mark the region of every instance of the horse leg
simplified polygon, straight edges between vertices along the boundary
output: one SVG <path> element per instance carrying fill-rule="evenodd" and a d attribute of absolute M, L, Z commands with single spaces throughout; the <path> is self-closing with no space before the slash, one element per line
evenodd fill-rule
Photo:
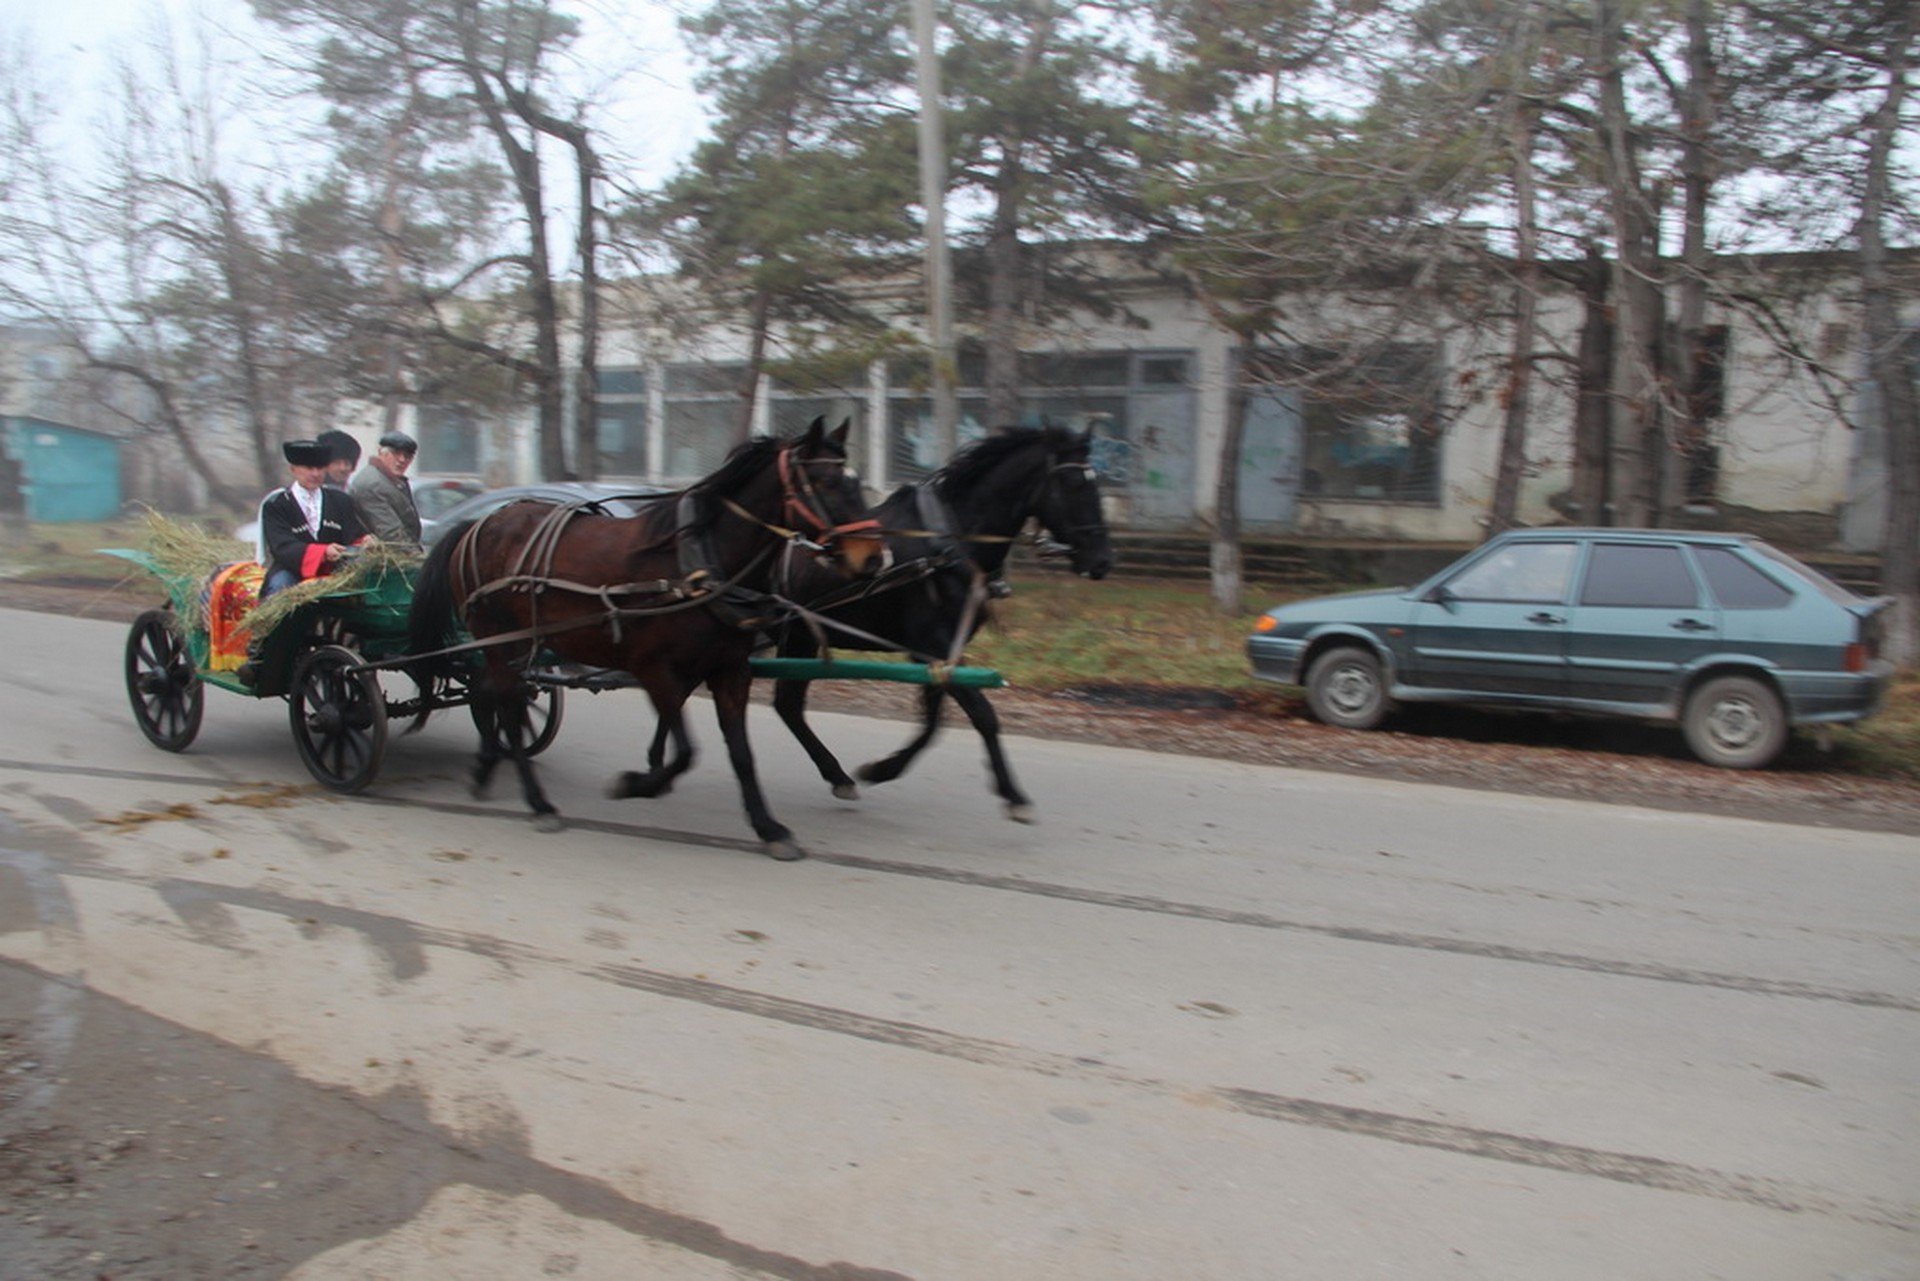
<path fill-rule="evenodd" d="M 761 790 L 747 733 L 746 721 L 751 677 L 743 664 L 738 670 L 728 670 L 708 679 L 721 729 L 751 825 L 763 843 L 763 850 L 770 857 L 783 862 L 804 858 L 804 851 L 792 840 L 792 833 L 772 816 Z"/>
<path fill-rule="evenodd" d="M 902 775 L 921 751 L 931 742 L 939 727 L 943 699 L 949 691 L 945 686 L 931 684 L 921 687 L 922 727 L 919 733 L 904 746 L 888 757 L 861 766 L 854 772 L 862 782 L 879 783 L 895 780 Z"/>
<path fill-rule="evenodd" d="M 528 702 L 521 677 L 506 665 L 490 662 L 484 698 L 484 720 L 491 722 L 491 731 L 483 730 L 481 760 L 475 771 L 476 787 L 482 786 L 494 767 L 502 750 L 513 763 L 520 779 L 524 799 L 533 813 L 533 826 L 540 832 L 556 832 L 564 829 L 564 821 L 548 799 L 537 778 L 531 758 L 526 754 Z"/>
<path fill-rule="evenodd" d="M 983 741 L 994 781 L 994 790 L 1006 804 L 1008 817 L 1016 822 L 1033 823 L 1033 805 L 1014 779 L 1002 746 L 998 716 L 990 701 L 982 691 L 971 687 L 954 687 L 948 691 L 967 716 Z"/>
<path fill-rule="evenodd" d="M 614 799 L 659 797 L 671 791 L 674 779 L 691 768 L 695 754 L 685 723 L 684 704 L 688 692 L 648 686 L 649 694 L 655 707 L 657 722 L 654 736 L 649 748 L 647 772 L 625 771 L 616 776 L 608 786 L 607 795 Z M 665 746 L 670 741 L 673 747 L 671 758 L 665 757 Z"/>
<path fill-rule="evenodd" d="M 667 722 L 664 718 L 656 715 L 656 724 L 654 734 L 649 746 L 646 759 L 650 770 L 658 771 L 666 758 L 666 749 L 671 736 Z"/>
<path fill-rule="evenodd" d="M 828 781 L 836 798 L 851 800 L 858 798 L 858 790 L 852 778 L 848 776 L 838 760 L 812 730 L 806 718 L 806 707 L 810 682 L 794 680 L 776 680 L 773 704 L 783 722 L 810 757 L 824 781 Z"/>
<path fill-rule="evenodd" d="M 499 738 L 497 702 L 489 693 L 476 689 L 469 695 L 476 725 L 480 735 L 480 746 L 470 778 L 468 794 L 475 799 L 485 799 L 489 792 L 492 775 L 502 755 Z"/>

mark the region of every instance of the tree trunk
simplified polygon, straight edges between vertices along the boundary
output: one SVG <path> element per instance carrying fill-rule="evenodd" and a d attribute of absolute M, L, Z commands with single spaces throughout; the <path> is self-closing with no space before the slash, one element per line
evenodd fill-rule
<path fill-rule="evenodd" d="M 0 539 L 21 546 L 30 535 L 30 524 L 28 520 L 21 467 L 11 456 L 5 446 L 4 434 L 0 432 Z"/>
<path fill-rule="evenodd" d="M 474 39 L 481 27 L 475 0 L 462 0 L 460 6 L 463 67 L 485 120 L 508 165 L 527 225 L 527 273 L 528 313 L 534 333 L 533 379 L 536 391 L 538 451 L 542 480 L 570 479 L 564 440 L 564 388 L 561 378 L 559 320 L 546 227 L 543 181 L 537 147 L 524 144 L 516 134 L 495 89 L 493 74 L 482 59 Z"/>
<path fill-rule="evenodd" d="M 1913 351 L 1899 322 L 1899 296 L 1889 268 L 1884 222 L 1891 193 L 1891 159 L 1898 134 L 1906 90 L 1906 51 L 1914 36 L 1915 9 L 1909 4 L 1889 46 L 1887 93 L 1871 121 L 1861 213 L 1858 225 L 1868 361 L 1883 419 L 1887 472 L 1887 506 L 1882 568 L 1882 589 L 1894 599 L 1887 636 L 1888 658 L 1906 667 L 1920 660 L 1920 424 L 1916 415 Z"/>
<path fill-rule="evenodd" d="M 1595 245 L 1589 243 L 1579 288 L 1585 306 L 1579 340 L 1573 431 L 1573 459 L 1572 502 L 1579 522 L 1593 527 L 1613 524 L 1607 441 L 1614 338 L 1611 315 L 1607 303 L 1610 290 L 1611 266 Z"/>
<path fill-rule="evenodd" d="M 770 320 L 771 298 L 764 288 L 755 292 L 749 306 L 749 349 L 740 383 L 736 390 L 737 410 L 734 426 L 734 444 L 744 443 L 752 437 L 756 402 L 765 358 Z"/>
<path fill-rule="evenodd" d="M 1244 563 L 1241 535 L 1239 482 L 1241 455 L 1248 409 L 1256 339 L 1250 334 L 1241 334 L 1232 355 L 1229 398 L 1219 453 L 1219 473 L 1216 488 L 1214 529 L 1210 549 L 1211 598 L 1217 613 L 1235 617 L 1243 611 Z"/>
<path fill-rule="evenodd" d="M 89 366 L 103 371 L 123 374 L 137 381 L 153 394 L 158 404 L 160 417 L 182 461 L 205 480 L 212 500 L 223 506 L 241 508 L 257 503 L 258 495 L 237 491 L 220 480 L 201 453 L 174 400 L 169 385 L 138 364 L 102 359 L 89 359 Z"/>
<path fill-rule="evenodd" d="M 1714 182 L 1714 167 L 1711 146 L 1718 98 L 1717 73 L 1711 45 L 1706 0 L 1687 0 L 1688 50 L 1681 133 L 1683 206 L 1682 274 L 1678 288 L 1678 312 L 1673 344 L 1664 365 L 1677 384 L 1666 397 L 1675 449 L 1666 461 L 1660 506 L 1663 524 L 1671 524 L 1687 501 L 1690 473 L 1711 447 L 1697 392 L 1705 375 L 1706 352 L 1703 343 L 1709 256 L 1706 219 Z"/>
<path fill-rule="evenodd" d="M 1488 538 L 1516 524 L 1520 484 L 1526 465 L 1527 429 L 1541 273 L 1539 261 L 1534 162 L 1535 120 L 1526 78 L 1531 61 L 1535 9 L 1527 6 L 1520 36 L 1515 83 L 1510 87 L 1511 115 L 1509 127 L 1517 235 L 1514 298 L 1514 324 L 1507 382 L 1503 390 L 1504 414 L 1493 496 L 1485 533 Z"/>
<path fill-rule="evenodd" d="M 1624 86 L 1624 52 L 1618 0 L 1600 0 L 1596 7 L 1596 58 L 1600 79 L 1600 123 L 1603 162 L 1619 269 L 1614 275 L 1615 357 L 1610 414 L 1610 485 L 1616 521 L 1627 526 L 1652 524 L 1657 516 L 1658 475 L 1662 458 L 1656 439 L 1661 420 L 1659 387 L 1653 363 L 1658 331 L 1654 312 L 1657 264 L 1654 249 L 1656 224 L 1641 183 Z"/>
<path fill-rule="evenodd" d="M 987 415 L 989 431 L 1015 425 L 1020 421 L 1018 332 L 1023 250 L 1018 237 L 1020 175 L 1017 160 L 1009 160 L 1002 172 L 1002 186 L 998 195 L 986 251 L 988 273 L 985 330 Z"/>
<path fill-rule="evenodd" d="M 586 127 L 541 110 L 533 96 L 523 89 L 509 87 L 506 99 L 518 117 L 535 131 L 560 140 L 572 150 L 575 160 L 578 207 L 576 233 L 580 278 L 579 352 L 576 368 L 573 431 L 570 447 L 572 478 L 590 480 L 599 476 L 597 397 L 599 389 L 597 362 L 599 331 L 599 282 L 597 269 L 598 229 L 597 187 L 600 165 Z M 556 309 L 553 355 L 554 384 L 557 394 L 563 384 Z M 547 290 L 550 301 L 555 296 L 549 275 Z M 544 259 L 544 237 L 539 257 Z"/>
<path fill-rule="evenodd" d="M 581 479 L 592 480 L 599 478 L 598 393 L 598 346 L 600 331 L 599 281 L 597 266 L 597 186 L 599 162 L 583 129 L 566 136 L 575 153 L 578 182 L 579 213 L 577 238 L 580 267 L 580 309 L 573 459 L 575 472 Z"/>

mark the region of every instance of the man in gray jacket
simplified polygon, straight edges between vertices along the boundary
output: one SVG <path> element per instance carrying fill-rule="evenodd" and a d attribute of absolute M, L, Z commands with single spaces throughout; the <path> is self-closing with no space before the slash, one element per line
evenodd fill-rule
<path fill-rule="evenodd" d="M 405 433 L 393 432 L 380 437 L 376 454 L 352 477 L 349 490 L 358 506 L 364 524 L 382 544 L 419 549 L 421 545 L 421 522 L 406 473 L 417 452 L 417 443 Z"/>

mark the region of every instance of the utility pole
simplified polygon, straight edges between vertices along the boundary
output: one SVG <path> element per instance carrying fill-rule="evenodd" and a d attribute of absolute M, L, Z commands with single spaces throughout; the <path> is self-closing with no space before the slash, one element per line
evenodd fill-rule
<path fill-rule="evenodd" d="M 954 382 L 958 362 L 951 319 L 951 263 L 945 228 L 946 162 L 942 122 L 940 70 L 935 50 L 933 0 L 908 0 L 916 47 L 916 77 L 920 99 L 918 146 L 922 201 L 925 217 L 928 330 L 932 361 L 932 386 L 936 437 L 942 462 L 952 457 L 957 447 L 957 401 Z"/>

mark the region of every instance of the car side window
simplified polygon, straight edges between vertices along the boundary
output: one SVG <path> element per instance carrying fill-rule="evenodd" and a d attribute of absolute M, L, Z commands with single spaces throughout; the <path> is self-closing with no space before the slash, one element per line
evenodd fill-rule
<path fill-rule="evenodd" d="M 1714 595 L 1724 609 L 1745 610 L 1782 608 L 1792 601 L 1793 593 L 1730 548 L 1716 547 L 1697 547 L 1693 550 Z"/>
<path fill-rule="evenodd" d="M 1475 563 L 1444 584 L 1448 592 L 1456 599 L 1524 603 L 1556 603 L 1564 601 L 1577 546 L 1570 542 L 1529 542 L 1510 545 Z"/>
<path fill-rule="evenodd" d="M 1698 588 L 1679 546 L 1600 543 L 1593 547 L 1580 600 L 1581 605 L 1620 607 L 1666 608 L 1694 608 L 1698 603 Z"/>

